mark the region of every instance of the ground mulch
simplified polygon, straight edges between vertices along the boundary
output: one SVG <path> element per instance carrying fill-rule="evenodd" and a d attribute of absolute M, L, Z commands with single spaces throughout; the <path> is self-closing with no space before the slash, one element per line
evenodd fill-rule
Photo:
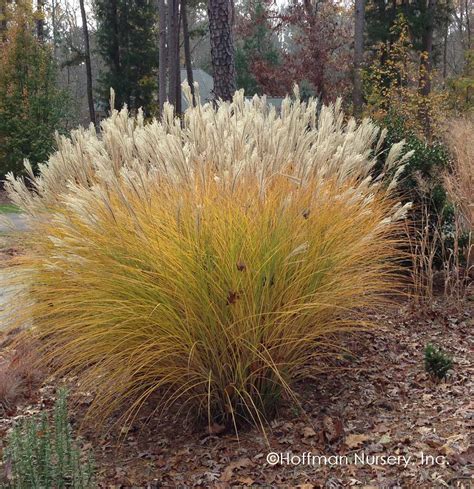
<path fill-rule="evenodd" d="M 474 302 L 467 300 L 461 303 L 440 299 L 428 307 L 414 306 L 410 303 L 402 304 L 394 311 L 377 317 L 379 329 L 345 341 L 351 352 L 341 357 L 336 370 L 315 376 L 296 386 L 301 407 L 284 406 L 264 435 L 256 429 L 240 431 L 239 437 L 229 433 L 209 434 L 206 427 L 193 424 L 182 413 L 149 420 L 145 411 L 129 432 L 122 432 L 111 423 L 98 430 L 87 424 L 81 429 L 85 446 L 94 451 L 99 471 L 99 486 L 104 488 L 159 487 L 263 487 L 338 488 L 342 487 L 379 488 L 404 488 L 473 487 L 474 448 L 470 436 L 474 431 L 472 314 Z M 454 357 L 454 368 L 445 381 L 435 381 L 424 371 L 423 352 L 427 342 L 440 346 Z M 0 420 L 0 439 L 17 417 L 52 408 L 55 386 L 47 384 L 28 400 Z M 72 425 L 78 430 L 93 396 L 83 393 L 71 411 Z M 266 459 L 270 451 L 283 455 L 283 462 L 272 465 Z"/>

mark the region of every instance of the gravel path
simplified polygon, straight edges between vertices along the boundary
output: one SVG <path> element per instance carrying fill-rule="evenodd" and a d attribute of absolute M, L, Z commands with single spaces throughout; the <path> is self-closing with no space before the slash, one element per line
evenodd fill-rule
<path fill-rule="evenodd" d="M 9 303 L 14 300 L 18 292 L 18 288 L 10 286 L 6 286 L 5 281 L 5 274 L 4 270 L 0 269 L 0 331 L 3 329 L 7 329 L 10 324 L 9 318 L 12 317 L 6 313 L 6 309 Z"/>
<path fill-rule="evenodd" d="M 0 215 L 0 234 L 5 234 L 17 231 L 26 231 L 27 229 L 26 219 L 24 214 L 18 213 L 5 213 Z"/>
<path fill-rule="evenodd" d="M 18 292 L 16 287 L 7 286 L 5 282 L 6 277 L 6 273 L 0 263 L 0 330 L 7 328 L 9 324 L 8 316 L 5 313 L 5 309 L 7 304 L 14 299 Z M 0 236 L 7 236 L 12 233 L 27 231 L 27 226 L 25 217 L 23 214 L 15 213 L 6 213 L 0 215 Z M 8 250 L 0 250 L 1 255 L 9 255 Z"/>

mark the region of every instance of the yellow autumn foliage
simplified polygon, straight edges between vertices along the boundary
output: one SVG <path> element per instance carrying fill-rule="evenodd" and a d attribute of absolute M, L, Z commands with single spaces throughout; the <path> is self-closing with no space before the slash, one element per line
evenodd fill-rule
<path fill-rule="evenodd" d="M 395 146 L 386 159 L 385 175 L 393 179 L 372 178 L 380 132 L 370 120 L 345 122 L 339 105 L 324 107 L 318 115 L 316 100 L 306 104 L 286 99 L 279 115 L 261 99 L 247 101 L 237 92 L 233 102 L 214 107 L 201 104 L 187 111 L 182 122 L 173 118 L 170 106 L 163 121 L 147 124 L 122 110 L 103 123 L 101 135 L 82 130 L 59 142 L 59 149 L 29 187 L 9 176 L 10 196 L 30 214 L 31 252 L 21 258 L 10 279 L 28 285 L 14 306 L 17 323 L 33 322 L 30 331 L 40 338 L 55 371 L 78 374 L 81 388 L 95 393 L 92 411 L 100 418 L 125 407 L 125 423 L 152 397 L 158 414 L 175 404 L 181 413 L 236 428 L 246 421 L 261 427 L 275 412 L 282 397 L 294 399 L 293 383 L 325 365 L 325 359 L 340 349 L 340 333 L 370 327 L 368 313 L 386 305 L 390 294 L 398 291 L 399 221 L 406 211 L 394 199 L 402 145 Z"/>

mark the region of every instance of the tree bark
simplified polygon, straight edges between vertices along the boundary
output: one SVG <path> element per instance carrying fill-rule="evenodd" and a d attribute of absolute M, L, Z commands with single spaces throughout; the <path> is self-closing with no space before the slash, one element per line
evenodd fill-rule
<path fill-rule="evenodd" d="M 422 52 L 420 56 L 420 65 L 419 92 L 423 98 L 420 108 L 420 119 L 424 126 L 424 131 L 427 138 L 430 138 L 431 134 L 431 128 L 428 102 L 427 98 L 431 91 L 431 71 L 432 65 L 431 61 L 433 48 L 434 22 L 434 17 L 436 4 L 436 0 L 428 0 L 425 15 L 427 20 L 425 29 L 422 38 Z"/>
<path fill-rule="evenodd" d="M 179 70 L 179 44 L 178 40 L 179 20 L 179 0 L 168 0 L 168 47 L 169 69 L 169 79 L 168 100 L 176 109 L 177 95 L 177 91 L 176 89 L 180 75 Z"/>
<path fill-rule="evenodd" d="M 470 13 L 472 13 L 468 0 L 465 0 L 465 10 L 466 22 L 467 42 L 467 50 L 471 50 L 471 38 L 470 17 Z"/>
<path fill-rule="evenodd" d="M 420 60 L 420 80 L 419 85 L 421 94 L 425 96 L 429 95 L 431 88 L 431 62 L 433 47 L 434 21 L 434 16 L 436 4 L 436 0 L 428 0 L 428 3 L 426 15 L 427 20 L 422 39 L 422 54 Z"/>
<path fill-rule="evenodd" d="M 163 107 L 167 97 L 167 75 L 168 71 L 167 38 L 167 13 L 168 7 L 164 0 L 158 0 L 159 30 L 159 63 L 158 86 L 159 109 L 160 117 L 163 112 Z"/>
<path fill-rule="evenodd" d="M 86 74 L 87 92 L 89 111 L 90 119 L 93 124 L 96 125 L 96 119 L 94 103 L 93 96 L 92 75 L 91 60 L 90 51 L 89 36 L 86 13 L 84 4 L 84 0 L 80 0 L 80 7 L 85 50 L 84 54 L 85 56 Z"/>
<path fill-rule="evenodd" d="M 208 9 L 211 51 L 211 55 L 213 68 L 214 86 L 214 95 L 216 99 L 221 99 L 225 101 L 231 100 L 236 89 L 235 53 L 232 34 L 231 21 L 232 8 L 229 0 L 209 0 Z"/>
<path fill-rule="evenodd" d="M 128 28 L 129 24 L 129 0 L 122 0 L 120 10 L 121 16 L 121 27 L 120 32 L 121 46 L 124 53 L 130 53 L 130 29 Z M 128 108 L 134 107 L 137 108 L 143 105 L 141 102 L 136 96 L 136 92 L 132 89 L 134 88 L 127 83 L 126 96 L 126 101 Z M 129 56 L 126 55 L 122 57 L 121 64 L 121 69 L 125 71 L 126 74 L 130 73 L 130 66 L 131 62 Z M 122 26 L 124 25 L 128 27 L 124 29 Z M 137 4 L 136 8 L 139 8 Z M 133 2 L 132 7 L 133 9 Z"/>
<path fill-rule="evenodd" d="M 119 37 L 118 14 L 117 0 L 110 0 L 111 18 L 113 26 L 112 51 L 113 64 L 114 68 L 116 74 L 119 74 L 121 70 L 120 48 Z M 121 109 L 124 102 L 121 98 L 117 97 L 116 104 Z M 111 112 L 115 107 L 110 107 Z"/>
<path fill-rule="evenodd" d="M 6 40 L 6 33 L 8 25 L 7 24 L 7 10 L 8 0 L 0 0 L 0 18 L 1 16 L 0 25 L 0 40 L 3 42 L 7 41 Z"/>
<path fill-rule="evenodd" d="M 178 7 L 178 18 L 176 28 L 176 40 L 177 46 L 175 64 L 176 62 L 176 70 L 177 72 L 175 89 L 176 91 L 176 99 L 175 110 L 176 114 L 182 114 L 182 99 L 181 76 L 180 51 L 180 30 L 182 17 L 180 11 L 179 13 L 180 0 L 176 0 Z"/>
<path fill-rule="evenodd" d="M 44 41 L 44 0 L 37 0 L 37 13 L 38 17 L 36 23 L 37 37 L 40 42 Z"/>
<path fill-rule="evenodd" d="M 56 11 L 58 7 L 57 4 L 57 0 L 52 0 L 51 3 L 51 22 L 52 26 L 53 46 L 53 50 L 54 58 L 58 60 L 58 54 L 57 56 L 58 48 L 58 39 L 57 24 L 57 20 Z"/>
<path fill-rule="evenodd" d="M 458 28 L 461 46 L 461 47 L 464 51 L 466 48 L 464 40 L 464 35 L 463 31 L 464 25 L 464 11 L 462 3 L 462 0 L 460 0 L 460 6 L 459 15 L 460 16 L 456 15 L 456 9 L 455 12 L 455 16 L 457 20 L 458 24 Z"/>
<path fill-rule="evenodd" d="M 443 53 L 442 70 L 443 84 L 443 88 L 445 88 L 445 85 L 447 77 L 447 56 L 448 36 L 449 32 L 448 29 L 448 25 L 446 25 L 445 32 L 443 39 Z"/>
<path fill-rule="evenodd" d="M 186 0 L 181 0 L 181 10 L 182 22 L 183 36 L 184 52 L 187 77 L 188 84 L 189 84 L 192 96 L 192 102 L 193 106 L 197 105 L 195 96 L 193 74 L 191 58 L 190 41 L 187 14 L 187 7 Z"/>
<path fill-rule="evenodd" d="M 361 116 L 363 103 L 362 86 L 361 69 L 363 61 L 364 49 L 364 35 L 365 13 L 365 0 L 355 0 L 355 19 L 354 42 L 354 71 L 353 100 L 354 114 L 357 118 Z"/>

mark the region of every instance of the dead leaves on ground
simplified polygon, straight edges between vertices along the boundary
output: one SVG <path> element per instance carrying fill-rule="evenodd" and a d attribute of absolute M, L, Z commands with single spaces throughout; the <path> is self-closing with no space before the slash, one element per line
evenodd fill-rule
<path fill-rule="evenodd" d="M 470 435 L 474 427 L 474 403 L 469 399 L 473 389 L 472 366 L 472 312 L 467 304 L 463 309 L 454 309 L 448 304 L 440 304 L 434 313 L 426 315 L 403 307 L 397 315 L 378 318 L 383 331 L 369 333 L 356 340 L 349 338 L 346 343 L 352 354 L 339 362 L 341 370 L 326 374 L 296 386 L 304 413 L 297 413 L 288 405 L 272 423 L 267 433 L 268 442 L 262 434 L 254 430 L 240 433 L 239 438 L 224 431 L 220 425 L 196 427 L 171 418 L 141 426 L 120 445 L 116 434 L 111 432 L 101 439 L 92 431 L 84 433 L 95 450 L 100 472 L 101 487 L 173 487 L 180 486 L 226 488 L 232 486 L 298 487 L 302 489 L 353 487 L 369 489 L 382 487 L 417 489 L 444 487 L 468 487 L 474 456 Z M 410 465 L 406 467 L 350 465 L 346 466 L 268 465 L 266 455 L 271 452 L 300 455 L 306 452 L 319 455 L 384 454 L 419 457 L 420 453 L 446 457 L 446 464 L 433 466 Z M 434 383 L 423 369 L 423 348 L 429 342 L 437 344 L 454 355 L 456 366 L 446 382 Z M 73 418 L 80 420 L 83 415 L 80 404 Z M 0 419 L 0 432 L 10 423 Z"/>
<path fill-rule="evenodd" d="M 352 434 L 347 436 L 345 440 L 345 444 L 349 449 L 353 449 L 361 447 L 366 441 L 370 440 L 370 436 L 366 434 Z"/>

